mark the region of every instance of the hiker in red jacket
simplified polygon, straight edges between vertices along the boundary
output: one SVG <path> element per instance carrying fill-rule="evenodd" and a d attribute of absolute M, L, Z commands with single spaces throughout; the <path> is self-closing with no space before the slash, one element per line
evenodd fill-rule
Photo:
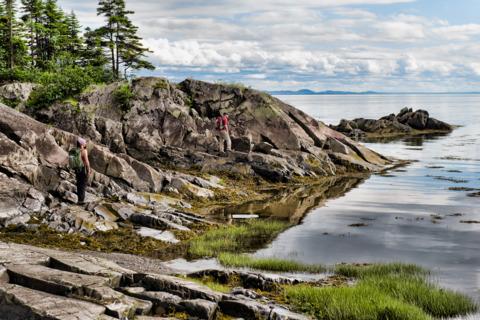
<path fill-rule="evenodd" d="M 231 141 L 229 131 L 229 120 L 228 115 L 225 111 L 222 116 L 221 112 L 216 120 L 216 129 L 219 141 L 219 151 L 223 153 L 224 151 L 224 147 L 226 141 L 227 145 L 226 151 L 231 151 Z"/>

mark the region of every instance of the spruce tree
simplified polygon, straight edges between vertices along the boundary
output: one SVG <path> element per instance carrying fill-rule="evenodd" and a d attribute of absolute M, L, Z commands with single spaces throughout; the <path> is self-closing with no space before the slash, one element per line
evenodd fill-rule
<path fill-rule="evenodd" d="M 36 64 L 36 57 L 38 50 L 38 46 L 40 37 L 40 33 L 43 27 L 41 23 L 42 16 L 43 12 L 43 4 L 42 0 L 21 0 L 23 14 L 21 18 L 24 22 L 28 29 L 28 43 L 30 54 L 30 63 L 33 68 Z"/>
<path fill-rule="evenodd" d="M 84 34 L 84 47 L 81 54 L 82 66 L 104 67 L 109 61 L 108 57 L 105 56 L 103 47 L 102 46 L 102 40 L 101 36 L 97 30 L 91 30 L 91 28 L 87 27 Z"/>
<path fill-rule="evenodd" d="M 114 77 L 118 77 L 118 71 L 116 70 L 115 55 L 116 45 L 115 40 L 115 34 L 114 23 L 117 18 L 115 15 L 115 9 L 114 0 L 100 0 L 98 6 L 97 11 L 97 15 L 101 15 L 105 16 L 106 20 L 106 24 L 97 30 L 97 32 L 102 38 L 102 46 L 106 48 L 109 52 L 110 56 L 110 60 L 112 73 Z"/>
<path fill-rule="evenodd" d="M 97 30 L 103 39 L 102 45 L 109 52 L 111 63 L 111 68 L 112 72 L 116 78 L 120 78 L 120 70 L 123 66 L 123 72 L 126 78 L 128 70 L 134 69 L 135 70 L 144 68 L 153 69 L 153 65 L 143 58 L 149 50 L 141 44 L 141 39 L 137 34 L 138 29 L 131 21 L 128 16 L 135 12 L 127 10 L 125 0 L 100 0 L 97 14 L 105 16 L 106 20 L 106 25 Z"/>
<path fill-rule="evenodd" d="M 7 68 L 11 70 L 17 65 L 22 65 L 25 56 L 26 47 L 22 37 L 23 32 L 21 23 L 16 19 L 16 8 L 14 0 L 4 0 L 2 4 L 4 9 L 0 18 L 2 30 L 0 32 L 2 51 L 4 55 L 4 60 Z"/>

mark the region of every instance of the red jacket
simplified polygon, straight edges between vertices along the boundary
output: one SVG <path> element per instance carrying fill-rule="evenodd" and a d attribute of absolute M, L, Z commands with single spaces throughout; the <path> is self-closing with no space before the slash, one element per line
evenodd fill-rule
<path fill-rule="evenodd" d="M 228 128 L 229 120 L 227 115 L 223 115 L 225 116 L 218 116 L 216 120 L 216 129 L 219 130 L 228 130 Z"/>

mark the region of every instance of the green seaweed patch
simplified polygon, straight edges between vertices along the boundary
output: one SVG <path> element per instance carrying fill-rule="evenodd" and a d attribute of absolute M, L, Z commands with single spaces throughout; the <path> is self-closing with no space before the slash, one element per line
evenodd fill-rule
<path fill-rule="evenodd" d="M 0 231 L 0 240 L 2 241 L 33 245 L 35 246 L 69 250 L 85 250 L 107 252 L 114 252 L 138 255 L 156 258 L 162 260 L 167 260 L 176 258 L 184 255 L 186 251 L 186 247 L 185 243 L 171 244 L 148 237 L 143 237 L 136 233 L 134 229 L 125 227 L 104 232 L 97 232 L 92 235 L 86 235 L 79 233 L 61 233 L 54 230 L 45 225 L 41 224 L 33 228 L 27 228 L 20 226 L 10 226 Z"/>

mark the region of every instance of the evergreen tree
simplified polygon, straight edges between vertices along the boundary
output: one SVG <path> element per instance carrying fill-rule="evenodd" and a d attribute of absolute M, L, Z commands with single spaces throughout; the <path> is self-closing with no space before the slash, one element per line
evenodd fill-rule
<path fill-rule="evenodd" d="M 64 16 L 64 25 L 61 30 L 59 51 L 59 55 L 62 59 L 64 64 L 71 65 L 75 64 L 81 60 L 81 56 L 83 43 L 83 39 L 81 36 L 81 27 L 77 18 L 74 12 Z"/>
<path fill-rule="evenodd" d="M 65 36 L 67 33 L 67 26 L 65 22 L 65 15 L 59 8 L 57 5 L 56 0 L 47 0 L 42 11 L 41 21 L 42 27 L 39 31 L 40 34 L 38 46 L 38 64 L 41 69 L 54 69 L 56 65 L 58 57 L 62 50 L 64 44 Z"/>
<path fill-rule="evenodd" d="M 103 47 L 102 46 L 102 40 L 101 36 L 97 30 L 92 30 L 88 27 L 86 27 L 84 35 L 84 47 L 81 54 L 82 62 L 82 66 L 104 67 L 110 60 L 105 56 Z"/>
<path fill-rule="evenodd" d="M 115 15 L 115 9 L 114 0 L 100 0 L 97 10 L 97 15 L 101 15 L 105 16 L 106 20 L 106 25 L 98 29 L 97 32 L 102 38 L 102 46 L 106 48 L 109 52 L 110 56 L 111 70 L 114 77 L 118 77 L 118 71 L 116 70 L 115 55 L 115 34 L 114 23 L 117 18 Z"/>
<path fill-rule="evenodd" d="M 127 75 L 128 70 L 133 69 L 143 69 L 141 68 L 153 69 L 154 66 L 143 58 L 149 50 L 141 45 L 141 39 L 137 34 L 138 29 L 131 21 L 128 16 L 135 12 L 127 10 L 125 0 L 100 0 L 97 14 L 105 16 L 106 20 L 106 25 L 97 30 L 103 39 L 102 46 L 109 51 L 112 72 L 117 79 L 120 75 L 120 70 L 123 66 L 124 75 Z"/>
<path fill-rule="evenodd" d="M 43 4 L 42 0 L 22 0 L 22 10 L 24 13 L 21 18 L 24 22 L 28 29 L 28 43 L 30 54 L 30 63 L 33 68 L 36 64 L 36 56 L 38 51 L 38 47 L 40 35 L 42 28 L 41 22 L 43 11 Z"/>
<path fill-rule="evenodd" d="M 22 26 L 16 17 L 16 9 L 14 0 L 4 0 L 2 4 L 4 9 L 0 18 L 0 24 L 1 28 L 0 32 L 2 51 L 4 55 L 3 59 L 4 59 L 7 68 L 11 70 L 17 65 L 21 65 L 23 62 L 25 57 L 26 47 L 22 37 Z"/>
<path fill-rule="evenodd" d="M 124 36 L 123 40 L 119 47 L 119 54 L 120 58 L 124 65 L 124 77 L 127 78 L 127 74 L 129 70 L 147 69 L 152 70 L 156 68 L 148 61 L 144 59 L 146 53 L 151 52 L 149 49 L 145 48 L 141 42 L 142 39 L 137 35 L 138 27 L 134 26 L 129 20 L 125 29 Z"/>

